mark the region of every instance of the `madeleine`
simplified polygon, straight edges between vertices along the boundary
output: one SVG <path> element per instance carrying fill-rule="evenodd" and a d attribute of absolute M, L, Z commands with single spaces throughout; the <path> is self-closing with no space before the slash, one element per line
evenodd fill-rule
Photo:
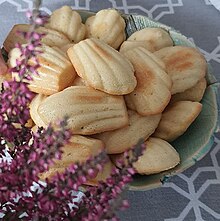
<path fill-rule="evenodd" d="M 197 117 L 198 116 L 202 109 L 202 105 L 198 102 L 186 101 L 178 101 L 168 106 L 163 113 L 162 116 L 161 120 L 153 136 L 158 137 L 165 140 L 170 142 L 174 140 L 184 133 L 187 129 Z"/>
<path fill-rule="evenodd" d="M 72 10 L 70 6 L 64 6 L 52 12 L 49 21 L 45 26 L 58 31 L 62 33 L 68 37 L 70 39 L 71 43 L 76 43 L 84 39 L 86 34 L 86 28 L 82 21 L 81 17 L 77 11 Z"/>
<path fill-rule="evenodd" d="M 162 172 L 173 168 L 179 164 L 180 163 L 180 159 L 179 155 L 175 149 L 175 148 L 171 146 L 168 142 L 159 138 L 150 137 L 145 143 L 146 147 L 146 148 L 143 153 L 143 155 L 139 157 L 138 161 L 136 161 L 133 165 L 134 168 L 138 174 L 144 175 L 148 175 Z M 119 154 L 117 155 L 112 155 L 111 157 L 114 163 L 118 166 L 117 161 L 118 160 L 124 160 L 126 164 L 126 159 L 124 159 L 124 155 L 123 154 Z"/>
<path fill-rule="evenodd" d="M 113 95 L 122 95 L 127 94 L 133 91 L 136 86 L 137 82 L 134 74 L 134 70 L 132 64 L 120 53 L 108 45 L 101 41 L 97 39 L 91 38 L 93 39 L 87 39 L 80 42 L 72 47 L 68 49 L 67 53 L 73 65 L 76 70 L 78 75 L 86 81 L 90 86 L 94 88 Z"/>
<path fill-rule="evenodd" d="M 100 10 L 96 15 L 88 18 L 85 24 L 86 24 L 87 32 L 87 38 L 92 38 L 90 37 L 96 38 L 104 42 L 114 48 L 117 49 L 125 39 L 126 38 L 125 29 L 125 23 L 124 19 L 120 16 L 119 12 L 114 9 L 103 9 L 105 10 Z"/>
<path fill-rule="evenodd" d="M 135 75 L 137 79 L 137 85 L 133 92 L 125 96 L 126 102 L 129 108 L 135 110 L 140 114 L 145 116 L 148 115 L 152 115 L 161 113 L 165 108 L 169 102 L 171 97 L 171 92 L 170 92 L 172 84 L 170 77 L 167 74 L 153 57 L 148 55 L 150 52 L 143 48 L 136 48 L 131 50 L 126 51 L 123 53 L 129 60 L 133 64 L 135 71 Z"/>
<path fill-rule="evenodd" d="M 174 94 L 182 92 L 196 85 L 201 79 L 205 77 L 207 69 L 207 65 L 206 61 L 204 57 L 197 49 L 189 47 L 183 46 L 174 46 L 172 47 L 167 47 L 155 52 L 155 55 L 162 59 L 165 64 L 167 73 L 171 77 L 173 84 L 171 91 L 172 94 Z"/>
<path fill-rule="evenodd" d="M 68 116 L 68 126 L 74 134 L 88 135 L 116 129 L 128 125 L 128 119 L 127 112 L 124 100 L 122 96 L 113 96 L 86 86 L 72 86 L 60 92 L 55 94 L 48 97 L 42 97 L 42 95 L 37 95 L 32 101 L 30 106 L 30 110 L 31 116 L 34 121 L 36 125 L 45 127 L 49 125 L 50 122 L 55 123 L 57 120 L 62 119 L 66 116 Z"/>
<path fill-rule="evenodd" d="M 39 49 L 43 52 L 37 56 L 40 67 L 37 70 L 39 74 L 31 74 L 33 80 L 29 82 L 29 87 L 31 91 L 41 94 L 50 95 L 58 92 L 64 89 L 70 85 L 73 81 L 76 76 L 76 72 L 71 63 L 66 55 L 61 49 L 57 48 L 50 47 L 43 44 Z M 16 66 L 16 59 L 20 59 L 20 50 L 17 48 L 13 48 L 9 54 L 9 60 L 8 62 L 11 68 Z M 28 61 L 34 64 L 33 60 Z M 14 73 L 15 78 L 17 73 Z"/>

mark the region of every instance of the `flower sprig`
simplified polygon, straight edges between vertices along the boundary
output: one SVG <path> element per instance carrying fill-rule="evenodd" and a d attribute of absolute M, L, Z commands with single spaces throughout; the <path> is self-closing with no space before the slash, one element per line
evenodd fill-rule
<path fill-rule="evenodd" d="M 30 118 L 29 105 L 34 95 L 28 88 L 28 82 L 32 80 L 33 74 L 38 74 L 37 70 L 40 66 L 37 58 L 40 53 L 41 40 L 44 34 L 40 34 L 35 31 L 39 26 L 44 24 L 47 18 L 40 14 L 39 9 L 41 1 L 37 0 L 34 3 L 34 10 L 26 13 L 31 25 L 29 32 L 19 32 L 27 41 L 26 45 L 15 44 L 21 55 L 16 62 L 16 66 L 9 71 L 17 76 L 10 82 L 5 81 L 3 85 L 3 89 L 0 95 L 0 213 L 2 213 L 1 220 L 5 221 L 18 220 L 25 220 L 29 221 L 34 220 L 49 220 L 57 221 L 64 220 L 79 221 L 118 220 L 114 211 L 128 207 L 128 202 L 122 198 L 122 194 L 127 188 L 127 184 L 132 181 L 132 176 L 135 172 L 132 166 L 142 154 L 145 147 L 141 140 L 131 151 L 131 155 L 126 152 L 125 155 L 127 162 L 120 162 L 122 169 L 115 168 L 112 172 L 111 176 L 105 181 L 99 182 L 98 187 L 87 187 L 83 197 L 79 200 L 75 202 L 76 196 L 75 191 L 79 191 L 82 185 L 86 183 L 89 179 L 93 179 L 103 168 L 108 159 L 107 155 L 105 151 L 83 163 L 76 163 L 71 165 L 62 173 L 55 174 L 51 179 L 46 179 L 43 183 L 40 179 L 41 174 L 48 170 L 55 163 L 53 161 L 62 159 L 62 149 L 68 142 L 72 135 L 67 128 L 67 118 L 60 121 L 55 129 L 50 124 L 47 129 L 39 128 L 34 134 L 26 124 Z M 39 188 L 32 188 L 34 182 Z M 4 159 L 10 154 L 10 160 Z M 0 62 L 3 62 L 2 57 L 0 57 Z"/>
<path fill-rule="evenodd" d="M 85 194 L 84 203 L 88 213 L 84 215 L 82 221 L 91 221 L 108 220 L 114 218 L 113 220 L 118 220 L 115 213 L 119 209 L 124 209 L 128 207 L 129 203 L 121 198 L 122 193 L 126 190 L 128 184 L 132 181 L 132 177 L 135 173 L 135 169 L 133 167 L 133 163 L 137 161 L 142 154 L 146 147 L 141 139 L 134 147 L 124 153 L 125 161 L 119 160 L 117 162 L 121 169 L 114 168 L 110 176 L 105 182 L 100 182 L 98 187 L 89 187 Z"/>

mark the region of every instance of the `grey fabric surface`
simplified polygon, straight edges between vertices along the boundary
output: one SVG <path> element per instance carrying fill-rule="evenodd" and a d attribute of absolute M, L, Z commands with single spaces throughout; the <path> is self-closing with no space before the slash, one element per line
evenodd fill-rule
<path fill-rule="evenodd" d="M 215 221 L 220 220 L 220 134 L 216 134 L 215 143 L 210 152 L 200 161 L 194 166 L 182 173 L 171 178 L 163 187 L 143 192 L 128 192 L 126 195 L 132 206 L 126 211 L 119 213 L 121 220 L 132 221 L 160 221 L 164 220 L 169 221 L 191 221 L 195 220 L 200 221 Z M 82 9 L 96 11 L 105 8 L 114 7 L 126 13 L 133 13 L 146 15 L 174 28 L 190 38 L 200 49 L 213 68 L 213 72 L 218 80 L 220 80 L 220 12 L 207 0 L 116 0 L 44 0 L 42 10 L 49 13 L 53 10 L 63 5 L 70 5 L 77 9 Z M 26 20 L 23 13 L 26 9 L 30 8 L 32 4 L 32 0 L 0 0 L 0 42 L 3 41 L 11 27 L 16 23 L 21 23 Z"/>

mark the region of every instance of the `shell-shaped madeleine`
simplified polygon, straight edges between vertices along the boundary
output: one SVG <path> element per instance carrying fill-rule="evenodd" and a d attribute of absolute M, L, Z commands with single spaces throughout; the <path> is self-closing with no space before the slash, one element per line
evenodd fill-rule
<path fill-rule="evenodd" d="M 144 41 L 145 43 L 145 48 L 152 52 L 154 52 L 161 49 L 162 48 L 166 47 L 173 46 L 173 42 L 172 39 L 167 31 L 161 28 L 145 28 L 143 29 L 133 33 L 127 40 L 128 41 Z"/>
<path fill-rule="evenodd" d="M 98 133 L 95 137 L 101 140 L 105 143 L 106 150 L 108 154 L 116 154 L 121 153 L 127 150 L 136 144 L 141 138 L 145 140 L 154 132 L 158 125 L 161 118 L 161 114 L 145 116 L 140 115 L 134 111 L 129 110 L 128 113 L 129 118 L 129 122 L 128 126 L 118 129 L 111 131 L 106 132 L 99 134 Z"/>
<path fill-rule="evenodd" d="M 150 137 L 145 143 L 146 147 L 145 151 L 144 151 L 142 156 L 139 157 L 138 161 L 133 164 L 133 167 L 136 169 L 137 173 L 145 175 L 153 174 L 168 170 L 175 167 L 176 166 L 180 163 L 180 159 L 179 155 L 175 149 L 167 142 L 161 139 L 157 138 Z M 117 159 L 119 159 L 123 160 L 123 154 L 119 154 L 119 155 L 112 156 L 113 161 L 117 164 Z"/>
<path fill-rule="evenodd" d="M 117 51 L 108 45 L 101 41 L 97 39 L 91 38 L 82 41 L 70 48 L 67 52 L 69 57 L 79 76 L 86 80 L 87 83 L 92 87 L 110 94 L 117 95 L 122 95 L 127 94 L 133 91 L 136 86 L 137 82 L 134 73 L 133 67 L 129 61 L 121 54 Z"/>
<path fill-rule="evenodd" d="M 33 81 L 30 82 L 29 87 L 31 91 L 42 94 L 50 95 L 62 90 L 70 85 L 73 81 L 76 75 L 75 70 L 72 65 L 65 53 L 58 48 L 54 48 L 44 45 L 43 45 L 38 49 L 44 52 L 38 55 L 38 59 L 40 66 L 37 70 L 39 74 L 32 74 Z M 12 68 L 16 66 L 16 59 L 19 59 L 20 55 L 20 50 L 14 47 L 9 54 L 9 64 Z"/>
<path fill-rule="evenodd" d="M 96 15 L 91 17 L 87 19 L 86 23 L 87 33 L 87 37 L 92 37 L 97 38 L 103 41 L 112 47 L 116 49 L 118 48 L 125 39 L 126 38 L 125 31 L 125 23 L 124 19 L 120 16 L 119 12 L 114 9 L 103 9 L 105 10 L 100 10 Z"/>
<path fill-rule="evenodd" d="M 181 46 L 172 46 L 174 47 L 170 47 L 164 48 L 156 52 L 155 51 L 155 55 L 162 59 L 165 63 L 167 72 L 171 78 L 173 83 L 171 93 L 174 94 L 182 92 L 192 87 L 198 83 L 201 79 L 205 77 L 206 72 L 207 68 L 207 64 L 205 59 L 204 57 L 197 49 L 189 47 Z"/>
<path fill-rule="evenodd" d="M 170 88 L 171 90 L 172 83 L 170 78 L 167 74 L 149 54 L 150 52 L 143 48 L 136 48 L 131 50 L 125 51 L 124 54 L 129 60 L 133 64 L 135 71 L 135 75 L 137 79 L 137 85 L 134 91 L 128 95 L 124 96 L 129 100 L 128 106 L 131 108 L 135 107 L 135 109 L 139 114 L 144 115 L 152 115 L 157 114 L 162 112 L 169 102 L 171 97 Z"/>
<path fill-rule="evenodd" d="M 70 39 L 72 43 L 76 43 L 80 41 L 85 38 L 86 32 L 86 28 L 84 24 L 83 25 L 82 20 L 78 12 L 72 10 L 71 7 L 67 6 L 64 6 L 54 11 L 53 12 L 50 17 L 49 21 L 45 26 L 63 33 L 64 34 Z"/>
<path fill-rule="evenodd" d="M 204 78 L 202 78 L 195 86 L 181 93 L 174 94 L 171 98 L 170 103 L 173 103 L 179 101 L 195 101 L 199 102 L 201 101 L 205 91 L 207 84 L 206 79 Z"/>
<path fill-rule="evenodd" d="M 70 139 L 68 144 L 62 147 L 63 152 L 60 160 L 56 160 L 54 161 L 54 165 L 49 168 L 49 170 L 44 173 L 43 172 L 40 176 L 41 179 L 52 178 L 57 172 L 62 173 L 71 165 L 77 163 L 83 163 L 87 161 L 89 159 L 97 155 L 103 150 L 104 146 L 103 142 L 97 139 L 94 139 L 78 135 L 73 135 Z"/>
<path fill-rule="evenodd" d="M 60 119 L 63 119 L 64 116 L 68 116 L 68 126 L 74 134 L 80 134 L 85 135 L 94 134 L 102 132 L 116 129 L 128 125 L 128 119 L 126 107 L 122 96 L 113 96 L 86 86 L 71 86 L 60 92 L 47 97 L 40 103 L 37 97 L 34 98 L 30 107 L 30 113 L 35 113 L 39 116 L 35 117 L 31 115 L 36 125 L 42 126 L 47 125 L 51 122 L 55 122 Z M 36 110 L 32 110 L 33 106 Z"/>
<path fill-rule="evenodd" d="M 40 27 L 36 29 L 36 32 L 40 33 L 44 33 L 45 35 L 42 39 L 41 41 L 42 43 L 47 45 L 53 47 L 53 46 L 62 47 L 62 46 L 70 43 L 70 40 L 63 34 L 59 32 L 58 31 L 43 27 Z M 6 51 L 8 51 L 8 52 L 14 48 L 16 43 L 24 44 L 27 43 L 27 40 L 22 37 L 22 35 L 20 35 L 19 36 L 18 31 L 26 32 L 30 29 L 30 25 L 28 24 L 16 24 L 18 25 L 14 25 L 14 26 L 9 33 L 4 42 L 3 45 Z"/>
<path fill-rule="evenodd" d="M 72 164 L 75 163 L 82 163 L 87 161 L 88 159 L 97 155 L 103 150 L 104 146 L 103 142 L 97 139 L 95 139 L 83 136 L 77 135 L 73 135 L 70 140 L 68 144 L 62 147 L 63 152 L 60 160 L 55 160 L 55 163 L 53 167 L 67 167 Z"/>
<path fill-rule="evenodd" d="M 191 124 L 196 118 L 199 114 L 201 112 L 202 106 L 203 105 L 198 102 L 186 101 L 178 101 L 168 106 L 163 113 L 162 116 L 161 120 L 158 127 L 153 135 L 153 136 L 158 137 L 167 141 L 172 141 L 174 140 L 184 133 Z"/>

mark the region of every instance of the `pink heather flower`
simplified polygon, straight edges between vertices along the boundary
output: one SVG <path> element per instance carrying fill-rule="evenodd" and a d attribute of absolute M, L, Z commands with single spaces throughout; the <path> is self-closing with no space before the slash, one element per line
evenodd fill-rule
<path fill-rule="evenodd" d="M 30 118 L 29 109 L 29 104 L 33 96 L 34 95 L 30 92 L 26 83 L 21 83 L 16 81 L 6 82 L 6 80 L 3 84 L 3 90 L 1 94 L 0 95 L 0 133 L 2 138 L 9 142 L 13 142 L 16 141 L 20 143 L 22 140 L 23 135 L 28 131 L 28 129 L 23 127 L 19 128 L 15 128 L 17 127 L 12 123 L 16 123 L 21 125 L 25 125 Z"/>
<path fill-rule="evenodd" d="M 135 172 L 132 166 L 143 152 L 145 146 L 140 142 L 131 150 L 131 154 L 125 153 L 127 162 L 121 162 L 122 169 L 114 169 L 111 175 L 106 182 L 100 182 L 98 187 L 88 187 L 80 202 L 75 201 L 76 196 L 73 195 L 73 190 L 78 192 L 82 185 L 101 171 L 108 158 L 105 151 L 81 164 L 76 163 L 70 166 L 61 174 L 58 173 L 50 179 L 46 179 L 44 184 L 39 179 L 39 174 L 47 171 L 54 162 L 54 159 L 62 159 L 62 152 L 61 148 L 67 143 L 72 135 L 66 128 L 67 124 L 67 117 L 60 122 L 56 130 L 50 125 L 47 129 L 39 128 L 37 133 L 32 133 L 30 129 L 25 126 L 30 117 L 29 111 L 29 107 L 33 94 L 29 91 L 27 82 L 32 79 L 33 74 L 38 74 L 37 70 L 39 67 L 37 56 L 42 52 L 40 50 L 41 40 L 44 34 L 39 34 L 35 30 L 38 26 L 44 24 L 48 18 L 39 14 L 40 0 L 34 2 L 35 9 L 31 12 L 27 12 L 27 16 L 30 20 L 31 28 L 30 32 L 18 32 L 29 41 L 25 46 L 18 44 L 15 46 L 21 51 L 21 59 L 16 61 L 17 66 L 9 71 L 17 73 L 18 81 L 14 80 L 4 83 L 2 92 L 0 95 L 0 204 L 0 212 L 4 213 L 3 220 L 40 220 L 57 221 L 64 220 L 79 221 L 119 220 L 114 213 L 119 209 L 124 209 L 128 207 L 128 202 L 122 199 L 122 194 L 126 189 L 128 183 L 132 181 L 132 176 Z M 0 56 L 0 74 L 4 72 L 5 64 Z M 4 160 L 7 156 L 6 149 L 11 156 L 10 161 Z M 37 184 L 40 188 L 35 189 L 31 187 L 33 183 Z M 30 58 L 32 62 L 30 66 Z"/>
<path fill-rule="evenodd" d="M 106 182 L 100 182 L 98 187 L 89 187 L 84 195 L 86 196 L 83 200 L 83 206 L 85 206 L 87 210 L 84 214 L 82 218 L 83 221 L 89 221 L 108 220 L 113 218 L 117 220 L 115 212 L 119 209 L 124 209 L 128 207 L 128 202 L 122 199 L 121 195 L 126 188 L 128 183 L 132 182 L 132 175 L 134 174 L 134 170 L 132 166 L 138 159 L 143 153 L 146 147 L 141 139 L 138 144 L 134 146 L 131 150 L 132 155 L 128 155 L 128 151 L 125 152 L 125 156 L 131 156 L 127 158 L 127 162 L 123 162 L 121 171 L 116 168 L 112 170 L 111 177 L 107 178 Z"/>

